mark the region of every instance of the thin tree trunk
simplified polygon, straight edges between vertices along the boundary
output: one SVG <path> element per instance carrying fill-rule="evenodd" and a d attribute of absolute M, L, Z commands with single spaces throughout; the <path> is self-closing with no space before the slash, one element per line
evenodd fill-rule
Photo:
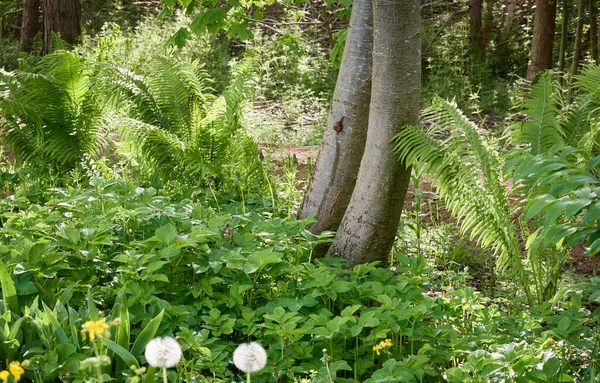
<path fill-rule="evenodd" d="M 23 15 L 20 39 L 20 50 L 24 52 L 30 52 L 32 41 L 35 36 L 39 31 L 40 27 L 39 21 L 40 9 L 40 4 L 39 0 L 23 0 Z"/>
<path fill-rule="evenodd" d="M 80 18 L 81 20 L 81 0 L 43 0 L 43 41 L 42 54 L 47 54 L 51 48 L 51 38 L 52 32 L 57 33 L 65 41 L 70 44 L 74 44 L 78 42 L 81 31 Z"/>
<path fill-rule="evenodd" d="M 581 44 L 583 28 L 584 20 L 583 16 L 585 8 L 585 4 L 586 0 L 579 0 L 578 13 L 578 19 L 576 31 L 571 69 L 569 85 L 569 89 L 567 98 L 567 102 L 570 103 L 572 99 L 573 87 L 574 81 L 578 71 L 580 61 L 581 51 Z"/>
<path fill-rule="evenodd" d="M 483 4 L 482 37 L 482 47 L 483 51 L 485 51 L 493 37 L 494 25 L 494 8 L 495 0 L 485 0 Z"/>
<path fill-rule="evenodd" d="M 365 151 L 361 164 L 356 185 L 349 205 L 331 248 L 329 254 L 345 257 L 351 265 L 378 260 L 386 260 L 393 245 L 410 177 L 411 169 L 399 161 L 393 150 L 392 138 L 407 124 L 416 124 L 418 119 L 421 76 L 420 53 L 420 0 L 373 0 L 373 7 L 373 81 L 369 117 L 369 126 Z"/>
<path fill-rule="evenodd" d="M 483 33 L 482 29 L 483 25 L 483 0 L 469 0 L 469 13 L 470 17 L 469 20 L 470 24 L 469 33 L 469 37 L 471 49 L 474 56 L 480 56 L 484 49 L 483 40 Z"/>
<path fill-rule="evenodd" d="M 598 11 L 597 7 L 596 0 L 589 0 L 589 16 L 590 34 L 591 54 L 595 64 L 599 64 L 600 60 L 598 49 L 598 26 L 597 19 Z"/>
<path fill-rule="evenodd" d="M 499 42 L 504 43 L 509 40 L 514 28 L 514 22 L 516 13 L 517 5 L 517 0 L 506 0 L 504 4 L 505 4 L 505 12 L 503 15 L 502 31 L 500 35 Z"/>
<path fill-rule="evenodd" d="M 533 30 L 532 49 L 526 77 L 529 80 L 533 80 L 539 72 L 551 68 L 552 64 L 552 53 L 555 30 L 556 6 L 556 0 L 537 0 L 535 9 Z"/>
<path fill-rule="evenodd" d="M 299 218 L 305 218 L 312 214 L 316 215 L 317 222 L 309 228 L 314 233 L 319 233 L 325 230 L 337 228 L 349 203 L 356 180 L 365 145 L 368 125 L 369 105 L 371 93 L 372 59 L 372 7 L 371 0 L 356 0 L 354 3 L 344 53 L 322 144 L 309 187 L 304 197 L 299 214 Z"/>
<path fill-rule="evenodd" d="M 565 61 L 566 51 L 568 36 L 568 27 L 569 11 L 568 0 L 562 0 L 562 11 L 561 32 L 561 36 L 559 56 L 558 70 L 560 74 L 559 80 L 561 85 L 564 77 Z"/>

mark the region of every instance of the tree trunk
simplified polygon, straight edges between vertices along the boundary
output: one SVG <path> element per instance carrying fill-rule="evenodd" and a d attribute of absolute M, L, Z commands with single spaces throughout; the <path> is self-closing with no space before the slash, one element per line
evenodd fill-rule
<path fill-rule="evenodd" d="M 369 106 L 371 94 L 372 59 L 372 7 L 371 0 L 355 0 L 353 7 L 344 53 L 322 144 L 309 187 L 304 197 L 298 218 L 305 218 L 312 214 L 316 214 L 317 222 L 309 228 L 314 234 L 330 229 L 337 229 L 350 200 L 364 150 L 368 126 Z"/>
<path fill-rule="evenodd" d="M 373 0 L 373 79 L 366 146 L 361 164 L 355 189 L 329 254 L 346 257 L 351 265 L 378 260 L 386 260 L 393 245 L 410 177 L 411 170 L 398 160 L 391 141 L 404 125 L 417 123 L 419 112 L 419 100 L 421 79 L 420 50 L 420 0 Z"/>
<path fill-rule="evenodd" d="M 567 102 L 570 103 L 572 99 L 573 87 L 574 81 L 578 71 L 580 61 L 581 51 L 581 44 L 583 28 L 584 21 L 584 17 L 585 4 L 586 0 L 579 0 L 578 13 L 578 19 L 575 38 L 572 61 Z"/>
<path fill-rule="evenodd" d="M 40 27 L 39 23 L 40 7 L 40 0 L 23 0 L 23 12 L 22 25 L 20 39 L 20 50 L 24 52 L 30 52 L 32 41 L 35 36 L 39 31 Z"/>
<path fill-rule="evenodd" d="M 568 25 L 569 13 L 568 0 L 562 0 L 562 11 L 561 32 L 561 36 L 559 56 L 558 70 L 560 74 L 559 80 L 561 85 L 564 77 L 565 61 L 566 51 L 568 36 Z"/>
<path fill-rule="evenodd" d="M 538 73 L 544 70 L 551 68 L 552 64 L 552 54 L 555 29 L 556 7 L 556 0 L 537 0 L 534 18 L 532 46 L 532 50 L 529 62 L 526 78 L 532 81 Z"/>
<path fill-rule="evenodd" d="M 506 43 L 509 39 L 513 31 L 514 27 L 514 22 L 516 14 L 517 4 L 517 0 L 506 0 L 504 4 L 505 4 L 505 11 L 503 14 L 502 32 L 501 32 L 499 40 L 500 43 Z"/>
<path fill-rule="evenodd" d="M 81 31 L 80 21 L 81 17 L 81 0 L 43 0 L 43 41 L 42 54 L 47 54 L 51 48 L 51 38 L 52 32 L 59 34 L 63 40 L 70 44 L 74 44 L 78 41 Z"/>
<path fill-rule="evenodd" d="M 483 33 L 482 29 L 483 25 L 483 0 L 469 0 L 469 10 L 470 20 L 469 37 L 471 49 L 473 55 L 478 56 L 482 53 L 484 48 L 483 41 Z"/>
<path fill-rule="evenodd" d="M 589 0 L 589 18 L 590 32 L 589 30 L 590 35 L 591 55 L 593 60 L 595 64 L 599 64 L 600 59 L 598 49 L 598 40 L 597 7 L 596 0 Z"/>
<path fill-rule="evenodd" d="M 494 6 L 495 0 L 485 0 L 483 4 L 483 12 L 482 35 L 482 47 L 483 51 L 485 51 L 493 37 L 494 25 Z"/>

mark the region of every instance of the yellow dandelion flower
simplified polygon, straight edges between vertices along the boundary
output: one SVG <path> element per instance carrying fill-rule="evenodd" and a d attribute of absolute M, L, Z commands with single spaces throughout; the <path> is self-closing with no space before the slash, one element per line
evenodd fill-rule
<path fill-rule="evenodd" d="M 85 332 L 89 333 L 89 337 L 91 341 L 95 340 L 97 336 L 108 336 L 109 332 L 108 333 L 109 324 L 106 323 L 104 319 L 101 319 L 96 321 L 88 321 L 82 325 L 83 331 L 82 329 L 82 334 L 85 338 Z"/>
<path fill-rule="evenodd" d="M 393 344 L 391 340 L 392 339 L 386 339 L 384 342 L 385 346 L 387 347 L 391 347 Z"/>
<path fill-rule="evenodd" d="M 13 375 L 15 381 L 18 381 L 23 373 L 24 373 L 24 369 L 23 369 L 18 361 L 14 361 L 10 363 L 9 368 L 10 373 Z"/>
<path fill-rule="evenodd" d="M 4 383 L 6 383 L 8 380 L 10 374 L 9 371 L 5 370 L 4 370 L 0 372 L 0 380 Z"/>

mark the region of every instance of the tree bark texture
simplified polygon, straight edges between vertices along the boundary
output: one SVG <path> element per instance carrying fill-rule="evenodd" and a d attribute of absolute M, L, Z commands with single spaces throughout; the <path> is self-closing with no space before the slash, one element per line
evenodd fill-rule
<path fill-rule="evenodd" d="M 23 0 L 23 12 L 22 25 L 20 39 L 20 50 L 24 52 L 30 52 L 31 50 L 32 41 L 40 29 L 39 17 L 40 15 L 40 0 Z"/>
<path fill-rule="evenodd" d="M 494 25 L 494 8 L 495 0 L 485 0 L 483 4 L 482 34 L 482 48 L 485 52 L 489 44 L 489 42 L 493 39 Z"/>
<path fill-rule="evenodd" d="M 351 265 L 378 260 L 387 260 L 393 245 L 410 177 L 411 169 L 400 163 L 393 149 L 392 138 L 407 124 L 416 124 L 418 120 L 421 77 L 420 6 L 420 0 L 373 0 L 373 79 L 366 146 L 353 195 L 328 254 L 347 258 Z"/>
<path fill-rule="evenodd" d="M 513 31 L 514 27 L 514 23 L 516 16 L 517 0 L 507 0 L 504 2 L 505 8 L 503 15 L 502 30 L 500 34 L 499 42 L 504 43 L 508 41 Z"/>
<path fill-rule="evenodd" d="M 483 0 L 469 0 L 469 23 L 470 21 L 469 30 L 469 39 L 471 48 L 473 54 L 478 55 L 484 50 L 483 29 L 482 31 L 483 23 Z"/>
<path fill-rule="evenodd" d="M 308 228 L 315 234 L 330 229 L 337 229 L 350 200 L 364 150 L 368 126 L 369 106 L 371 95 L 372 57 L 373 32 L 372 27 L 372 7 L 371 0 L 355 0 L 353 6 L 346 44 L 320 153 L 308 188 L 303 200 L 298 218 L 305 218 L 312 214 L 316 215 L 317 222 Z"/>
<path fill-rule="evenodd" d="M 553 45 L 555 30 L 556 8 L 556 0 L 536 0 L 536 7 L 534 17 L 532 48 L 526 78 L 529 80 L 533 80 L 539 72 L 551 68 L 553 63 L 552 58 Z"/>
<path fill-rule="evenodd" d="M 569 11 L 568 0 L 562 0 L 562 11 L 561 18 L 562 16 L 561 25 L 561 36 L 559 56 L 558 70 L 561 74 L 559 80 L 562 85 L 563 76 L 564 78 L 565 60 L 566 52 L 568 36 L 568 31 Z"/>
<path fill-rule="evenodd" d="M 63 40 L 70 44 L 74 44 L 78 41 L 81 31 L 81 27 L 80 23 L 81 17 L 81 0 L 43 0 L 43 41 L 42 54 L 47 54 L 51 48 L 51 36 L 52 32 L 58 33 Z"/>
<path fill-rule="evenodd" d="M 578 13 L 578 20 L 576 29 L 576 33 L 574 45 L 572 61 L 569 85 L 569 89 L 567 98 L 567 102 L 571 102 L 572 98 L 573 88 L 575 77 L 577 74 L 579 66 L 581 53 L 582 35 L 583 31 L 584 19 L 585 4 L 586 0 L 579 0 Z"/>
<path fill-rule="evenodd" d="M 590 40 L 591 50 L 590 48 L 592 58 L 595 64 L 599 64 L 600 59 L 599 55 L 598 46 L 598 23 L 597 19 L 598 15 L 598 10 L 596 0 L 589 0 L 589 10 Z"/>

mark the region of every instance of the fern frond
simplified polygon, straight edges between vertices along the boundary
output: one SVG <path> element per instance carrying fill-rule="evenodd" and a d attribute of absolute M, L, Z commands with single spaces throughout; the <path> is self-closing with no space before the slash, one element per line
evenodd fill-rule
<path fill-rule="evenodd" d="M 527 118 L 515 132 L 514 142 L 530 145 L 533 154 L 543 153 L 553 146 L 564 142 L 563 138 L 564 133 L 557 121 L 561 100 L 559 94 L 558 85 L 554 82 L 552 71 L 547 71 L 540 76 L 537 82 L 532 85 L 530 90 L 529 97 L 524 98 L 522 102 L 522 109 Z"/>

